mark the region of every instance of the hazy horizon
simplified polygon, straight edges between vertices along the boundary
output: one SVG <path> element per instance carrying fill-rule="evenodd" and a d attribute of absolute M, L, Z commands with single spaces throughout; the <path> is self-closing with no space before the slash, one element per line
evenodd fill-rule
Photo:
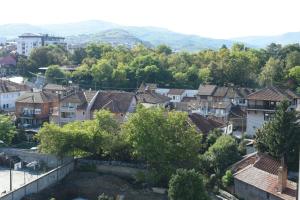
<path fill-rule="evenodd" d="M 101 0 L 69 1 L 65 1 L 53 0 L 48 3 L 42 3 L 38 0 L 15 0 L 16 4 L 15 11 L 11 9 L 2 9 L 0 13 L 0 24 L 23 23 L 34 25 L 74 23 L 83 21 L 98 20 L 109 22 L 125 26 L 136 26 L 164 28 L 173 31 L 186 34 L 197 35 L 210 38 L 225 39 L 252 36 L 269 36 L 278 35 L 289 32 L 298 32 L 300 29 L 297 25 L 298 17 L 298 9 L 300 6 L 300 1 L 296 0 L 267 0 L 263 1 L 259 0 L 229 0 L 225 1 L 219 0 L 211 0 L 207 1 L 201 0 L 167 0 L 163 1 L 155 0 L 150 1 L 146 0 L 115 0 L 105 1 Z M 11 8 L 12 4 L 4 0 L 1 7 Z"/>

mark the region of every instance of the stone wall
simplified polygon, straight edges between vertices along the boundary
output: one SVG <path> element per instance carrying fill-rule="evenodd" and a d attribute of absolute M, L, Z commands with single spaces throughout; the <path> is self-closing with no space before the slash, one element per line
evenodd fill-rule
<path fill-rule="evenodd" d="M 56 183 L 61 180 L 68 174 L 72 171 L 74 170 L 74 162 L 72 161 L 68 163 L 54 169 L 43 175 L 37 179 L 28 183 L 21 187 L 1 197 L 0 196 L 0 200 L 19 200 L 23 198 L 25 196 L 34 193 L 36 193 Z"/>

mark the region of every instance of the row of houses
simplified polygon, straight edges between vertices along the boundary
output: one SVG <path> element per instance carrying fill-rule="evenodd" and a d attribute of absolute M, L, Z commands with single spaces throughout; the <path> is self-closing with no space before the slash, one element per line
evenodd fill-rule
<path fill-rule="evenodd" d="M 299 95 L 289 90 L 276 87 L 269 87 L 257 90 L 246 88 L 220 87 L 213 85 L 200 85 L 198 90 L 192 90 L 159 88 L 156 84 L 148 84 L 142 83 L 136 92 L 130 92 L 107 90 L 94 91 L 90 90 L 83 90 L 76 87 L 68 87 L 52 84 L 47 84 L 43 86 L 41 90 L 33 92 L 31 88 L 23 84 L 19 84 L 4 80 L 0 80 L 0 108 L 4 111 L 15 111 L 17 121 L 20 126 L 26 126 L 39 127 L 43 122 L 48 121 L 63 125 L 72 121 L 92 119 L 94 111 L 105 108 L 114 113 L 119 122 L 126 120 L 129 114 L 134 112 L 136 105 L 140 103 L 146 107 L 159 106 L 177 110 L 188 112 L 190 116 L 200 115 L 206 119 L 214 120 L 224 125 L 234 125 L 229 129 L 244 131 L 250 136 L 254 136 L 256 129 L 261 127 L 265 122 L 271 120 L 277 105 L 283 100 L 289 100 L 291 104 L 291 109 L 300 110 L 300 99 Z"/>

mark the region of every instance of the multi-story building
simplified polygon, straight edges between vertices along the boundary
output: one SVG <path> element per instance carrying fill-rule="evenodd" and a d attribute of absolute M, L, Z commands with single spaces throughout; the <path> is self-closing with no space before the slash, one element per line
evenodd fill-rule
<path fill-rule="evenodd" d="M 16 60 L 15 56 L 11 55 L 8 55 L 4 57 L 0 57 L 0 76 L 3 77 L 9 75 L 15 74 L 16 72 Z"/>
<path fill-rule="evenodd" d="M 31 90 L 32 89 L 23 84 L 19 84 L 6 80 L 0 80 L 0 110 L 5 111 L 14 111 L 15 109 L 15 103 L 18 97 L 27 92 Z"/>
<path fill-rule="evenodd" d="M 21 35 L 20 35 L 17 41 L 17 53 L 21 55 L 29 56 L 32 50 L 39 47 L 43 46 L 52 45 L 59 45 L 66 46 L 66 44 L 63 37 L 51 36 L 47 34 L 37 34 L 29 33 L 25 33 Z"/>
<path fill-rule="evenodd" d="M 276 107 L 280 102 L 284 100 L 288 100 L 291 104 L 291 108 L 295 109 L 300 111 L 300 96 L 288 89 L 284 89 L 277 87 L 274 86 L 270 87 L 265 88 L 250 94 L 247 97 L 248 104 L 247 105 L 247 129 L 246 131 L 248 136 L 254 136 L 257 129 L 262 127 L 264 123 L 272 119 L 276 109 Z"/>
<path fill-rule="evenodd" d="M 45 91 L 42 91 L 38 92 L 29 92 L 25 93 L 16 99 L 16 110 L 15 114 L 17 119 L 17 122 L 18 126 L 25 127 L 40 127 L 44 122 L 48 122 L 49 121 L 49 117 L 53 111 L 53 107 L 57 107 L 58 101 L 58 97 L 56 94 L 44 92 Z"/>

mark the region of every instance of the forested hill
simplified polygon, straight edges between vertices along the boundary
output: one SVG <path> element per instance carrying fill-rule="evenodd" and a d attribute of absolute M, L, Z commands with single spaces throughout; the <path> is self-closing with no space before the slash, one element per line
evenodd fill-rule
<path fill-rule="evenodd" d="M 69 40 L 75 43 L 92 42 L 99 41 L 111 43 L 123 43 L 127 46 L 129 46 L 133 43 L 143 43 L 149 46 L 156 46 L 161 44 L 165 44 L 169 46 L 174 50 L 179 51 L 183 50 L 190 51 L 197 51 L 205 49 L 219 49 L 224 43 L 227 47 L 231 47 L 233 43 L 237 42 L 237 41 L 245 44 L 249 47 L 260 48 L 264 48 L 269 44 L 273 42 L 283 44 L 300 43 L 300 32 L 290 33 L 277 36 L 253 37 L 248 37 L 228 39 L 216 39 L 204 37 L 197 35 L 190 35 L 179 33 L 162 28 L 152 27 L 144 27 L 124 26 L 109 22 L 97 20 L 88 20 L 90 21 L 85 21 L 73 23 L 37 25 L 23 24 L 12 24 L 0 25 L 0 37 L 5 37 L 9 39 L 15 38 L 19 35 L 26 32 L 37 33 L 48 33 L 68 37 Z M 111 33 L 115 33 L 107 37 L 107 33 Z"/>

